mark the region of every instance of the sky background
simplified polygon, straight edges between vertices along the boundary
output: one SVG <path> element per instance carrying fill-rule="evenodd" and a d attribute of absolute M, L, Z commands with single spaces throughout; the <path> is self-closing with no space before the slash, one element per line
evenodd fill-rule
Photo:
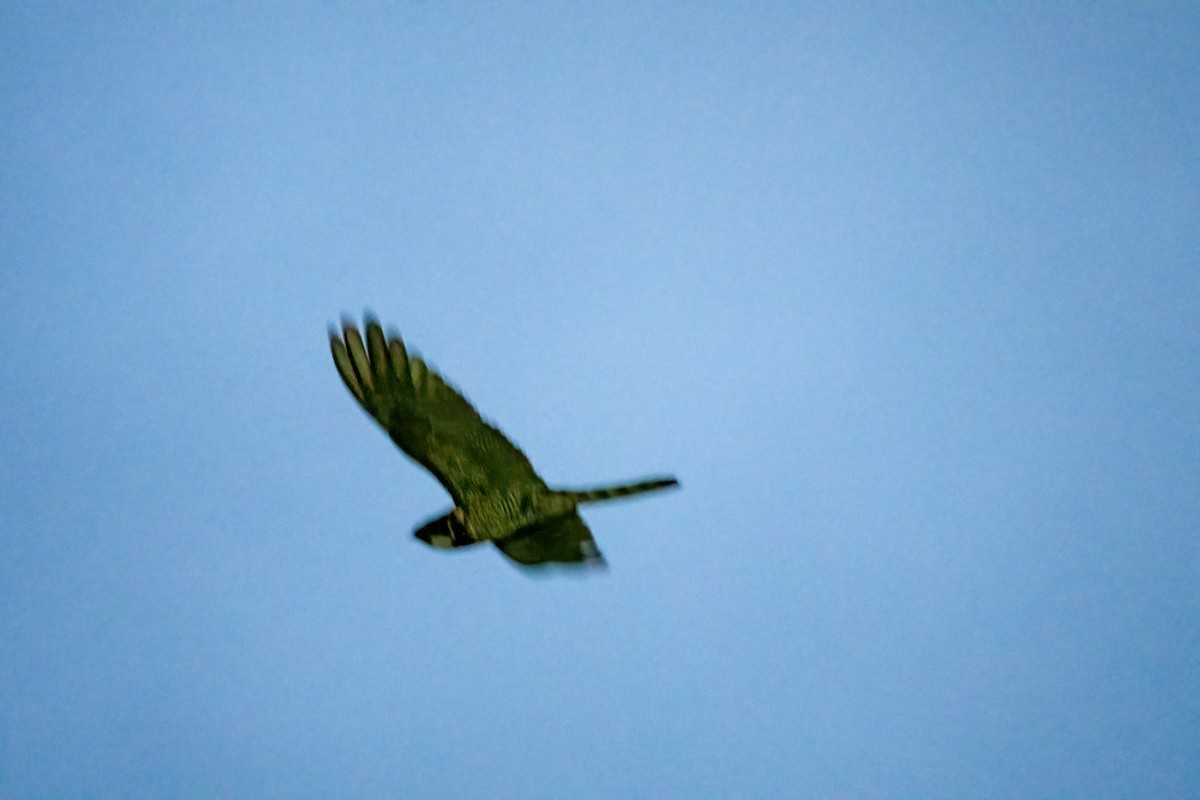
<path fill-rule="evenodd" d="M 0 796 L 175 798 L 1179 798 L 1200 796 L 1200 18 L 1194 4 L 449 3 L 398 4 L 2 4 L 0 18 Z M 438 554 L 411 538 L 412 527 L 449 504 L 438 484 L 399 453 L 345 392 L 328 355 L 327 324 L 373 309 L 519 443 L 551 484 L 586 485 L 673 472 L 683 490 L 584 512 L 611 566 L 607 573 L 530 578 L 489 548 Z"/>

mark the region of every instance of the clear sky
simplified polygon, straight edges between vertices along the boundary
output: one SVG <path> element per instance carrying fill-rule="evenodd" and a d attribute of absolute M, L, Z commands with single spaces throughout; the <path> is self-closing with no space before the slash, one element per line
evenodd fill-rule
<path fill-rule="evenodd" d="M 1193 4 L 429 3 L 402 4 L 2 4 L 0 20 L 0 796 L 171 798 L 1174 798 L 1200 795 L 1200 8 Z M 488 547 L 450 554 L 428 551 L 410 532 L 449 499 L 358 410 L 328 358 L 327 323 L 373 309 L 519 443 L 550 483 L 580 486 L 673 472 L 683 490 L 584 512 L 611 566 L 602 574 L 530 578 Z"/>

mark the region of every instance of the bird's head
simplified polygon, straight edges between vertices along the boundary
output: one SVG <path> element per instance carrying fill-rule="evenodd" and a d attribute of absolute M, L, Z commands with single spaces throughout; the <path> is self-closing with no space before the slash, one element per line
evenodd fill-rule
<path fill-rule="evenodd" d="M 447 549 L 464 546 L 475 543 L 468 533 L 462 520 L 462 512 L 457 508 L 446 514 L 433 519 L 422 525 L 414 531 L 414 536 L 428 545 L 438 549 Z"/>

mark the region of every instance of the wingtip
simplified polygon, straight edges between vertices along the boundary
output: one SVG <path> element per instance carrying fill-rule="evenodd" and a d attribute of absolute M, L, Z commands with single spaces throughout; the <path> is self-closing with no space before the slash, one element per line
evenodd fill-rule
<path fill-rule="evenodd" d="M 379 327 L 387 341 L 394 339 L 404 342 L 399 331 L 395 326 L 389 326 L 385 329 L 380 322 L 378 317 L 371 309 L 365 309 L 363 316 L 363 324 L 361 332 L 357 320 L 347 313 L 343 312 L 340 316 L 338 324 L 332 323 L 327 324 L 327 330 L 330 341 L 337 339 L 344 339 L 347 334 L 353 333 L 360 333 L 371 327 Z"/>
<path fill-rule="evenodd" d="M 587 567 L 598 570 L 606 570 L 608 566 L 606 559 L 594 541 L 586 541 L 581 544 L 581 553 L 583 557 L 582 564 Z"/>

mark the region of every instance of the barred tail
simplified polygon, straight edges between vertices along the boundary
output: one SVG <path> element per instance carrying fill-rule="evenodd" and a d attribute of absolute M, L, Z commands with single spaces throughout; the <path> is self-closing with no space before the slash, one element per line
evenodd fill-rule
<path fill-rule="evenodd" d="M 678 485 L 678 481 L 672 477 L 651 479 L 629 484 L 583 490 L 559 490 L 557 494 L 566 496 L 576 503 L 591 503 L 626 497 L 647 492 L 674 487 Z"/>

